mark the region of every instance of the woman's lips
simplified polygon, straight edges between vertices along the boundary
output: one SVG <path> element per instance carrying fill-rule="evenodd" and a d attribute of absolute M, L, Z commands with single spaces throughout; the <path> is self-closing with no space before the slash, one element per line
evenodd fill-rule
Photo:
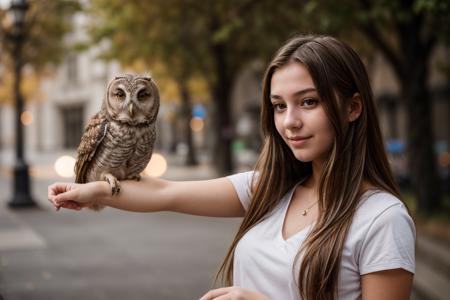
<path fill-rule="evenodd" d="M 294 147 L 299 147 L 304 146 L 311 137 L 299 137 L 295 136 L 293 137 L 288 137 L 289 144 L 293 146 Z"/>

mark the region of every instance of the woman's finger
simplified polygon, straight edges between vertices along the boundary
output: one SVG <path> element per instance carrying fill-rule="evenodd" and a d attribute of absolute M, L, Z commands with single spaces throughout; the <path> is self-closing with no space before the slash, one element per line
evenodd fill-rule
<path fill-rule="evenodd" d="M 212 300 L 233 300 L 232 296 L 228 293 L 225 294 L 217 297 L 212 298 Z"/>
<path fill-rule="evenodd" d="M 59 194 L 54 198 L 55 203 L 60 204 L 64 202 L 70 201 L 74 201 L 76 198 L 78 194 L 78 191 L 74 190 L 69 190 L 69 191 Z"/>
<path fill-rule="evenodd" d="M 227 287 L 223 288 L 220 288 L 212 290 L 211 290 L 199 299 L 200 300 L 212 300 L 216 298 L 227 294 L 233 287 Z"/>
<path fill-rule="evenodd" d="M 75 210 L 81 210 L 82 208 L 82 206 L 77 203 L 73 201 L 66 201 L 56 206 L 58 211 L 61 207 L 63 208 Z"/>
<path fill-rule="evenodd" d="M 69 188 L 69 183 L 58 183 L 60 182 L 52 184 L 48 188 L 49 194 L 53 194 L 56 195 L 60 193 L 66 192 Z"/>

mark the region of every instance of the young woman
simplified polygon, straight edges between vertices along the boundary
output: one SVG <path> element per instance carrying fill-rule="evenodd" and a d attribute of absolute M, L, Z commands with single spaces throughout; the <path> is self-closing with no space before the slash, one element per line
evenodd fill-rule
<path fill-rule="evenodd" d="M 173 182 L 147 177 L 138 182 L 123 182 L 120 196 L 110 196 L 110 188 L 106 182 L 94 182 L 86 184 L 58 183 L 49 186 L 48 199 L 57 207 L 79 209 L 97 203 L 125 210 L 142 212 L 171 211 L 197 215 L 221 217 L 243 217 L 242 223 L 220 270 L 227 287 L 209 291 L 202 299 L 409 299 L 415 268 L 414 252 L 415 228 L 407 209 L 402 202 L 387 161 L 369 80 L 362 62 L 353 49 L 335 38 L 323 36 L 298 36 L 287 42 L 277 53 L 266 71 L 263 90 L 262 119 L 264 146 L 254 171 L 206 181 L 188 182 Z"/>

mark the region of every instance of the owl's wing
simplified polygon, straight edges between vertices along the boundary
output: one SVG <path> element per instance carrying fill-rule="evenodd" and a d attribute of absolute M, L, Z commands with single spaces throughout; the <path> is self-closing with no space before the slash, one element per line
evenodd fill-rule
<path fill-rule="evenodd" d="M 92 117 L 86 127 L 79 146 L 77 152 L 77 160 L 75 165 L 76 183 L 86 183 L 86 174 L 91 161 L 95 154 L 99 146 L 106 135 L 108 128 L 108 123 L 106 119 L 99 113 L 98 113 Z"/>

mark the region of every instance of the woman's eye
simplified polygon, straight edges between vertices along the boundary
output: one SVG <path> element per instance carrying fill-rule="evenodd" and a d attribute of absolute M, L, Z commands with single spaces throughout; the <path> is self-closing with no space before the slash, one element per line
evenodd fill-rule
<path fill-rule="evenodd" d="M 306 98 L 308 99 L 304 99 L 303 104 L 302 102 L 303 106 L 312 107 L 316 105 L 318 101 L 314 99 L 310 98 Z"/>
<path fill-rule="evenodd" d="M 285 104 L 273 104 L 273 107 L 275 111 L 280 111 L 284 109 L 286 107 Z"/>

